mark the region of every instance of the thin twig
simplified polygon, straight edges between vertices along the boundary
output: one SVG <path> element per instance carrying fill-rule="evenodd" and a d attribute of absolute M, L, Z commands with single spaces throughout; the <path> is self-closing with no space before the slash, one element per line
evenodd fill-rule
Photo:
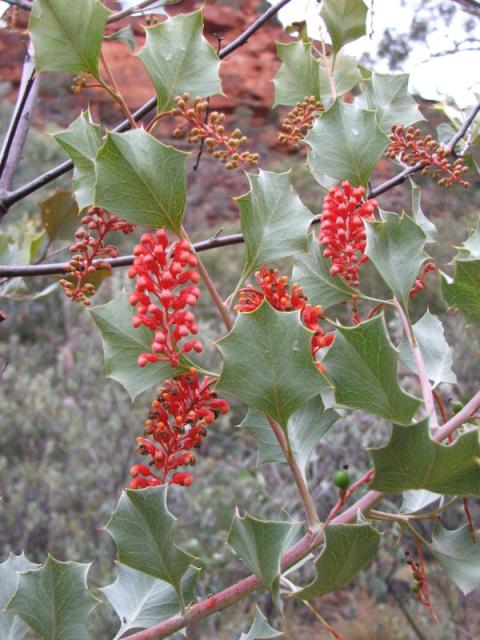
<path fill-rule="evenodd" d="M 26 1 L 27 0 L 2 0 L 5 2 L 10 5 L 27 11 L 31 11 L 32 5 L 31 3 Z"/>
<path fill-rule="evenodd" d="M 73 162 L 67 161 L 41 175 L 12 192 L 0 193 L 0 216 L 6 214 L 11 206 L 15 203 L 41 188 L 74 168 Z M 253 23 L 234 40 L 228 45 L 220 51 L 218 55 L 220 59 L 224 58 L 247 42 L 249 38 L 267 22 L 271 18 L 277 14 L 279 10 L 292 0 L 282 0 L 276 5 L 271 7 L 266 11 Z M 147 102 L 138 110 L 132 114 L 133 119 L 137 122 L 141 120 L 155 108 L 157 103 L 156 96 Z M 130 129 L 130 124 L 128 120 L 125 120 L 113 129 L 114 132 L 122 132 Z"/>

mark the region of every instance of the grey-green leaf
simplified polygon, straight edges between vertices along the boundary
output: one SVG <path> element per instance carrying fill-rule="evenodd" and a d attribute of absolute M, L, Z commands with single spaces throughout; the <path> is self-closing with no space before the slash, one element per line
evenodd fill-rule
<path fill-rule="evenodd" d="M 343 95 L 355 87 L 359 82 L 361 77 L 356 58 L 341 51 L 335 56 L 335 63 L 332 73 L 331 66 L 333 61 L 331 55 L 325 61 L 322 57 L 318 60 L 319 68 L 319 86 L 321 99 L 325 101 L 326 98 L 333 99 Z M 334 89 L 331 85 L 333 80 Z"/>
<path fill-rule="evenodd" d="M 429 547 L 432 553 L 450 579 L 466 596 L 476 589 L 480 588 L 480 544 L 472 539 L 471 532 L 467 524 L 453 530 L 446 529 L 439 524 L 435 524 L 432 538 L 432 543 Z"/>
<path fill-rule="evenodd" d="M 87 72 L 98 77 L 98 62 L 105 25 L 110 12 L 105 6 L 96 0 L 77 0 L 67 3 L 63 0 L 34 0 L 30 17 L 29 28 L 35 51 L 35 63 L 38 71 L 63 71 L 77 74 Z"/>
<path fill-rule="evenodd" d="M 46 562 L 40 569 L 27 571 L 19 575 L 16 593 L 9 602 L 6 609 L 20 617 L 38 637 L 44 640 L 87 640 L 91 638 L 87 625 L 88 616 L 97 605 L 98 600 L 89 593 L 87 583 L 87 575 L 90 565 L 73 562 L 60 562 L 49 556 Z"/>
<path fill-rule="evenodd" d="M 412 191 L 412 217 L 415 222 L 423 231 L 426 237 L 426 243 L 436 242 L 438 236 L 438 232 L 436 227 L 427 217 L 423 212 L 421 205 L 421 189 L 410 177 L 409 179 Z"/>
<path fill-rule="evenodd" d="M 351 408 L 364 410 L 402 424 L 408 424 L 419 406 L 418 400 L 407 394 L 400 388 L 397 377 L 398 352 L 393 346 L 388 335 L 383 314 L 381 314 L 354 327 L 338 327 L 336 338 L 323 361 L 329 377 L 335 383 L 337 403 Z"/>
<path fill-rule="evenodd" d="M 136 490 L 124 490 L 116 508 L 105 528 L 116 542 L 118 561 L 131 568 L 171 584 L 181 598 L 181 580 L 195 558 L 174 545 L 173 528 L 175 519 L 168 509 L 166 500 L 168 485 Z"/>
<path fill-rule="evenodd" d="M 464 314 L 466 321 L 480 327 L 480 260 L 461 260 L 457 258 L 454 263 L 454 278 L 453 280 L 442 273 L 442 290 L 445 301 L 449 307 L 457 308 Z"/>
<path fill-rule="evenodd" d="M 366 27 L 367 7 L 362 0 L 323 0 L 322 6 L 320 14 L 324 21 L 331 38 L 334 51 L 338 52 L 344 45 L 361 37 L 366 34 Z"/>
<path fill-rule="evenodd" d="M 385 133 L 389 134 L 394 123 L 407 126 L 424 119 L 414 99 L 408 91 L 409 74 L 386 74 L 373 72 L 371 79 L 363 83 L 369 109 L 377 110 L 377 120 L 380 127 Z"/>
<path fill-rule="evenodd" d="M 56 140 L 69 156 L 74 164 L 73 186 L 78 205 L 80 209 L 90 206 L 94 201 L 94 193 L 96 177 L 94 161 L 98 151 L 102 144 L 101 127 L 93 123 L 89 110 L 86 110 L 64 131 L 54 136 Z"/>
<path fill-rule="evenodd" d="M 193 97 L 198 96 L 205 97 L 222 92 L 219 74 L 220 61 L 217 54 L 203 35 L 203 10 L 177 15 L 155 26 L 146 29 L 146 44 L 138 55 L 145 66 L 154 84 L 157 95 L 157 106 L 159 113 L 174 107 L 174 98 L 186 92 Z"/>
<path fill-rule="evenodd" d="M 283 63 L 274 79 L 275 93 L 275 99 L 274 106 L 283 105 L 293 105 L 309 96 L 314 96 L 318 101 L 320 97 L 319 64 L 312 54 L 312 44 L 301 41 L 286 43 L 277 43 L 277 55 Z"/>
<path fill-rule="evenodd" d="M 159 623 L 181 611 L 181 603 L 175 589 L 168 583 L 119 563 L 117 571 L 117 578 L 112 584 L 100 589 L 115 611 L 122 624 L 113 640 L 117 640 L 125 636 L 128 631 L 147 628 Z M 181 587 L 183 595 L 183 602 L 188 603 L 194 599 L 194 589 L 199 573 L 198 569 L 190 567 L 181 579 Z"/>
<path fill-rule="evenodd" d="M 91 312 L 94 321 L 102 332 L 104 351 L 106 375 L 123 385 L 133 399 L 142 392 L 159 385 L 166 379 L 194 365 L 184 358 L 180 368 L 173 368 L 166 362 L 152 363 L 144 367 L 140 367 L 136 364 L 138 355 L 144 352 L 150 352 L 153 333 L 144 326 L 135 329 L 132 325 L 132 317 L 135 311 L 128 302 L 128 298 L 125 293 L 121 293 L 107 304 L 94 307 Z"/>
<path fill-rule="evenodd" d="M 400 511 L 403 514 L 416 513 L 424 509 L 441 498 L 439 494 L 422 489 L 416 490 L 408 490 L 403 493 Z"/>
<path fill-rule="evenodd" d="M 311 353 L 311 332 L 302 325 L 298 312 L 281 312 L 274 309 L 265 300 L 255 311 L 248 313 L 240 313 L 235 323 L 234 329 L 217 343 L 224 359 L 222 372 L 217 388 L 225 392 L 272 417 L 285 429 L 289 418 L 298 408 L 321 391 L 329 387 L 327 380 L 318 370 Z"/>
<path fill-rule="evenodd" d="M 188 154 L 163 144 L 141 128 L 123 134 L 109 133 L 95 160 L 97 180 L 95 195 L 95 204 L 106 209 L 132 223 L 144 226 L 157 227 L 164 227 L 180 234 L 186 199 L 186 159 Z"/>
<path fill-rule="evenodd" d="M 427 310 L 423 317 L 413 325 L 412 328 L 423 358 L 427 375 L 435 388 L 442 382 L 450 384 L 456 384 L 457 380 L 456 376 L 452 369 L 453 361 L 453 356 L 452 351 L 445 338 L 443 326 L 439 319 Z M 417 372 L 417 367 L 406 336 L 404 336 L 400 345 L 400 359 L 402 363 L 409 367 L 412 371 Z"/>
<path fill-rule="evenodd" d="M 422 265 L 427 257 L 423 249 L 426 241 L 425 235 L 421 228 L 406 214 L 399 214 L 381 211 L 382 221 L 365 222 L 367 238 L 366 254 L 375 266 L 379 274 L 405 309 L 408 309 L 409 294 Z"/>
<path fill-rule="evenodd" d="M 270 626 L 266 618 L 257 606 L 254 620 L 248 632 L 246 633 L 242 633 L 239 640 L 272 640 L 275 638 L 285 637 L 283 633 L 276 630 Z"/>
<path fill-rule="evenodd" d="M 237 512 L 232 522 L 228 536 L 228 542 L 243 561 L 250 571 L 256 575 L 262 582 L 264 586 L 274 592 L 274 597 L 278 595 L 281 555 L 301 537 L 303 529 L 303 523 L 258 520 L 246 513 L 242 518 Z"/>
<path fill-rule="evenodd" d="M 350 300 L 352 295 L 361 296 L 359 292 L 351 287 L 339 276 L 330 276 L 331 263 L 324 257 L 322 248 L 315 235 L 311 234 L 308 241 L 307 253 L 296 255 L 291 279 L 302 286 L 310 304 L 315 305 L 321 305 L 325 310 L 337 304 Z"/>
<path fill-rule="evenodd" d="M 362 109 L 355 104 L 344 103 L 341 99 L 337 99 L 329 109 L 316 120 L 312 129 L 305 138 L 305 142 L 312 148 L 308 155 L 308 164 L 316 180 L 323 184 L 326 176 L 339 181 L 348 180 L 351 184 L 366 186 L 370 176 L 378 160 L 385 150 L 388 144 L 388 137 L 379 129 L 374 112 Z"/>
<path fill-rule="evenodd" d="M 246 194 L 236 199 L 240 212 L 241 226 L 245 242 L 246 254 L 243 277 L 246 277 L 262 264 L 300 253 L 306 250 L 308 230 L 312 220 L 312 214 L 301 201 L 290 182 L 289 173 L 277 173 L 261 170 L 258 174 L 247 174 L 251 190 Z"/>
<path fill-rule="evenodd" d="M 337 413 L 330 409 L 326 411 L 320 396 L 316 396 L 292 414 L 288 421 L 287 430 L 290 446 L 301 473 L 305 477 L 306 469 L 310 456 L 321 438 L 327 433 L 339 417 Z M 277 440 L 264 413 L 255 409 L 250 409 L 239 427 L 245 428 L 255 439 L 258 447 L 257 464 L 259 466 L 268 462 L 286 462 Z"/>
<path fill-rule="evenodd" d="M 18 577 L 18 572 L 26 571 L 39 568 L 40 565 L 30 562 L 23 553 L 19 555 L 15 555 L 10 553 L 6 560 L 0 564 L 0 640 L 22 640 L 28 632 L 28 627 L 17 615 L 11 612 L 3 611 L 6 605 L 17 589 Z"/>
<path fill-rule="evenodd" d="M 42 222 L 50 242 L 62 240 L 67 241 L 71 240 L 80 223 L 79 210 L 77 203 L 71 191 L 57 190 L 52 196 L 38 203 L 41 213 Z"/>
<path fill-rule="evenodd" d="M 430 439 L 428 418 L 418 423 L 408 426 L 393 425 L 392 437 L 386 446 L 368 450 L 375 466 L 375 477 L 371 485 L 372 489 L 387 493 L 396 493 L 416 489 L 425 489 L 434 493 L 450 495 L 471 495 L 480 496 L 480 447 L 478 430 L 472 430 L 458 437 L 453 444 L 445 445 L 439 444 Z"/>
<path fill-rule="evenodd" d="M 304 600 L 325 595 L 346 585 L 351 581 L 372 562 L 376 555 L 381 535 L 369 525 L 365 524 L 328 525 L 325 530 L 325 544 L 321 553 L 315 563 L 316 573 L 316 578 L 302 590 L 295 592 L 295 596 Z"/>

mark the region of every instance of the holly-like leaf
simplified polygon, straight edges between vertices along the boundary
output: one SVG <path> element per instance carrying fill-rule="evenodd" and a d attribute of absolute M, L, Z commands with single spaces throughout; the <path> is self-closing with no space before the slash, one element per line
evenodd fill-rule
<path fill-rule="evenodd" d="M 403 493 L 400 511 L 403 514 L 417 513 L 440 499 L 441 495 L 422 489 L 418 490 L 410 490 Z"/>
<path fill-rule="evenodd" d="M 41 211 L 42 222 L 50 242 L 61 240 L 72 240 L 74 234 L 76 230 L 80 225 L 79 210 L 77 203 L 71 191 L 57 190 L 52 196 L 38 203 Z"/>
<path fill-rule="evenodd" d="M 321 553 L 315 563 L 316 573 L 316 578 L 302 590 L 295 592 L 295 596 L 305 600 L 315 597 L 319 597 L 343 587 L 351 581 L 372 562 L 376 555 L 380 539 L 380 534 L 368 524 L 342 524 L 327 526 L 324 533 L 325 539 L 325 544 Z"/>
<path fill-rule="evenodd" d="M 442 273 L 442 290 L 445 301 L 449 306 L 460 310 L 463 314 L 468 322 L 478 326 L 480 325 L 480 260 L 461 260 L 457 258 L 455 261 L 454 276 L 453 280 Z"/>
<path fill-rule="evenodd" d="M 119 563 L 116 581 L 100 590 L 106 597 L 120 619 L 121 625 L 114 639 L 117 640 L 123 637 L 129 631 L 151 627 L 157 624 L 181 611 L 181 603 L 175 590 L 171 585 L 164 581 L 128 567 Z M 194 599 L 194 589 L 199 573 L 198 569 L 190 567 L 181 579 L 181 587 L 183 595 L 183 602 L 188 603 Z"/>
<path fill-rule="evenodd" d="M 139 353 L 150 352 L 153 333 L 144 326 L 135 329 L 132 325 L 132 318 L 135 312 L 129 302 L 126 293 L 121 293 L 107 304 L 97 306 L 91 310 L 92 317 L 102 333 L 104 350 L 106 376 L 122 384 L 131 396 L 132 400 L 142 392 L 159 385 L 165 380 L 193 366 L 191 362 L 182 357 L 180 367 L 173 368 L 166 362 L 151 363 L 145 367 L 140 367 L 136 364 Z"/>
<path fill-rule="evenodd" d="M 222 92 L 219 75 L 220 59 L 203 35 L 203 10 L 177 15 L 157 25 L 146 29 L 146 44 L 138 55 L 147 69 L 156 89 L 158 111 L 163 112 L 175 106 L 174 98 L 186 92 L 193 97 L 200 96 L 205 97 Z"/>
<path fill-rule="evenodd" d="M 86 110 L 67 129 L 54 136 L 56 140 L 69 156 L 74 164 L 73 186 L 78 205 L 80 209 L 90 206 L 93 202 L 96 177 L 94 161 L 97 153 L 102 144 L 101 127 L 93 123 L 90 112 Z"/>
<path fill-rule="evenodd" d="M 330 276 L 331 263 L 324 257 L 322 247 L 312 233 L 308 240 L 307 254 L 300 254 L 295 257 L 292 280 L 302 286 L 309 301 L 312 305 L 321 305 L 325 310 L 337 304 L 350 300 L 353 295 L 360 296 L 359 292 L 351 287 L 339 276 Z"/>
<path fill-rule="evenodd" d="M 377 120 L 380 127 L 385 133 L 389 134 L 394 123 L 407 126 L 424 119 L 415 100 L 408 91 L 409 74 L 385 74 L 373 72 L 371 79 L 364 83 L 364 90 L 369 109 L 377 111 Z"/>
<path fill-rule="evenodd" d="M 480 544 L 473 541 L 470 530 L 467 524 L 455 530 L 448 530 L 436 523 L 433 531 L 432 542 L 429 546 L 430 550 L 449 578 L 466 596 L 480 586 Z"/>
<path fill-rule="evenodd" d="M 329 109 L 316 120 L 313 127 L 304 140 L 310 145 L 311 149 L 308 155 L 308 163 L 316 180 L 323 184 L 325 176 L 339 181 L 346 180 L 355 185 L 366 185 L 376 163 L 385 150 L 388 144 L 388 138 L 379 128 L 376 121 L 375 112 L 362 109 L 357 105 L 344 103 L 341 99 L 337 99 Z"/>
<path fill-rule="evenodd" d="M 276 598 L 279 591 L 280 561 L 282 554 L 301 537 L 303 530 L 303 523 L 259 520 L 247 514 L 242 517 L 237 512 L 232 522 L 227 541 L 241 558 L 250 571 L 260 579 L 265 587 L 272 591 Z"/>
<path fill-rule="evenodd" d="M 136 490 L 124 489 L 116 508 L 105 528 L 114 539 L 117 547 L 117 555 L 119 562 L 131 568 L 164 581 L 173 586 L 178 595 L 182 600 L 181 580 L 195 558 L 174 545 L 173 526 L 176 519 L 168 510 L 166 501 L 168 485 Z"/>
<path fill-rule="evenodd" d="M 405 309 L 408 309 L 409 292 L 413 285 L 422 265 L 425 261 L 427 256 L 423 250 L 426 240 L 424 232 L 407 214 L 399 214 L 381 211 L 382 221 L 365 222 L 367 238 L 366 254 L 375 266 L 379 274 Z"/>
<path fill-rule="evenodd" d="M 329 386 L 325 377 L 318 371 L 311 353 L 311 332 L 302 325 L 298 312 L 282 312 L 274 309 L 265 300 L 254 312 L 239 314 L 232 331 L 217 342 L 224 360 L 222 372 L 217 388 L 263 412 L 277 421 L 285 430 L 289 418 L 300 406 Z"/>
<path fill-rule="evenodd" d="M 262 171 L 257 174 L 247 174 L 251 190 L 246 194 L 236 199 L 240 212 L 241 226 L 245 242 L 246 257 L 242 278 L 246 277 L 262 264 L 306 251 L 308 229 L 312 220 L 312 214 L 301 201 L 290 182 L 289 173 L 278 173 Z"/>
<path fill-rule="evenodd" d="M 97 605 L 98 600 L 89 592 L 87 584 L 87 575 L 90 565 L 74 562 L 60 562 L 49 556 L 46 562 L 40 569 L 27 571 L 19 574 L 17 590 L 5 609 L 19 616 L 37 636 L 43 640 L 87 640 L 91 637 L 87 625 L 88 616 Z"/>
<path fill-rule="evenodd" d="M 475 229 L 470 233 L 470 235 L 460 248 L 458 254 L 457 259 L 466 260 L 476 260 L 480 259 L 480 218 Z"/>
<path fill-rule="evenodd" d="M 326 410 L 320 396 L 316 396 L 292 414 L 288 421 L 287 428 L 289 443 L 298 466 L 304 478 L 309 458 L 319 441 L 329 430 L 340 416 L 332 409 Z M 239 427 L 245 428 L 255 439 L 258 447 L 257 466 L 269 462 L 286 462 L 285 457 L 279 446 L 278 442 L 264 413 L 256 409 L 250 409 Z"/>
<path fill-rule="evenodd" d="M 331 38 L 333 48 L 336 53 L 347 43 L 358 39 L 366 34 L 366 27 L 367 7 L 362 0 L 323 0 L 322 6 L 320 14 L 324 21 Z"/>
<path fill-rule="evenodd" d="M 275 99 L 274 106 L 283 105 L 293 105 L 302 100 L 307 96 L 314 96 L 318 101 L 320 97 L 319 70 L 318 61 L 312 56 L 312 44 L 301 41 L 286 43 L 277 43 L 277 55 L 283 63 L 274 79 L 275 93 Z"/>
<path fill-rule="evenodd" d="M 335 384 L 337 403 L 351 408 L 364 410 L 402 424 L 408 424 L 419 406 L 419 401 L 402 390 L 398 384 L 397 373 L 398 352 L 393 346 L 388 335 L 383 314 L 381 314 L 354 327 L 338 327 L 336 338 L 323 361 L 329 376 Z"/>
<path fill-rule="evenodd" d="M 188 154 L 163 144 L 142 129 L 136 129 L 123 134 L 109 133 L 104 144 L 99 151 L 95 162 L 97 179 L 95 194 L 95 204 L 108 210 L 134 224 L 153 227 L 164 227 L 178 234 L 181 228 L 186 198 L 186 170 L 185 165 Z"/>
<path fill-rule="evenodd" d="M 375 477 L 371 485 L 372 489 L 387 493 L 395 493 L 416 489 L 425 489 L 435 493 L 451 495 L 473 495 L 480 496 L 480 447 L 478 430 L 472 430 L 457 438 L 453 444 L 445 445 L 438 444 L 431 439 L 429 433 L 428 418 L 418 423 L 408 426 L 393 425 L 393 430 L 389 443 L 384 447 L 368 450 L 375 466 Z"/>
<path fill-rule="evenodd" d="M 423 231 L 426 237 L 426 243 L 436 242 L 438 236 L 438 232 L 436 227 L 425 215 L 421 207 L 421 189 L 410 177 L 409 179 L 412 191 L 412 216 L 414 221 Z"/>
<path fill-rule="evenodd" d="M 278 631 L 271 627 L 261 610 L 257 606 L 254 620 L 248 632 L 246 633 L 242 633 L 239 640 L 270 640 L 277 638 L 284 637 L 283 633 Z"/>
<path fill-rule="evenodd" d="M 18 572 L 38 569 L 40 565 L 30 562 L 23 553 L 19 555 L 10 554 L 6 560 L 0 564 L 0 636 L 1 640 L 22 640 L 28 632 L 28 628 L 24 622 L 15 614 L 10 612 L 4 611 L 5 606 L 14 594 L 17 588 L 18 580 Z"/>
<path fill-rule="evenodd" d="M 29 29 L 35 51 L 35 63 L 37 71 L 63 71 L 77 74 L 87 72 L 98 77 L 98 63 L 103 34 L 109 11 L 105 6 L 96 0 L 77 0 L 67 3 L 63 0 L 34 0 L 30 16 Z"/>
<path fill-rule="evenodd" d="M 412 326 L 413 331 L 424 360 L 426 372 L 434 387 L 443 382 L 451 384 L 456 384 L 457 380 L 456 376 L 452 369 L 453 361 L 452 351 L 445 338 L 442 324 L 438 318 L 434 316 L 427 310 L 423 317 Z M 404 336 L 400 347 L 400 359 L 402 363 L 409 367 L 412 371 L 417 372 L 417 367 L 406 336 Z"/>
<path fill-rule="evenodd" d="M 131 25 L 127 25 L 116 32 L 112 34 L 105 36 L 104 39 L 108 41 L 114 41 L 121 42 L 127 45 L 129 49 L 133 52 L 136 46 L 135 37 Z"/>
<path fill-rule="evenodd" d="M 318 60 L 319 68 L 319 81 L 320 95 L 322 100 L 329 99 L 334 99 L 345 94 L 356 86 L 361 79 L 361 75 L 358 66 L 356 58 L 348 55 L 341 50 L 335 57 L 333 73 L 331 67 L 333 60 L 331 55 L 325 61 L 322 57 Z M 331 77 L 332 77 L 334 87 L 333 91 Z"/>

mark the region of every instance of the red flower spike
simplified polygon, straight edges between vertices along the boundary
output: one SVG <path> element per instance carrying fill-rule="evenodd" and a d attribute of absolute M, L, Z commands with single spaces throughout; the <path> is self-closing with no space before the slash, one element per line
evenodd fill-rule
<path fill-rule="evenodd" d="M 423 268 L 423 271 L 421 275 L 417 277 L 415 281 L 414 286 L 410 289 L 409 296 L 412 299 L 422 290 L 426 287 L 425 278 L 427 274 L 431 271 L 435 270 L 439 267 L 432 262 L 428 262 Z"/>
<path fill-rule="evenodd" d="M 377 205 L 376 200 L 364 200 L 365 189 L 361 187 L 353 188 L 347 180 L 339 186 L 332 187 L 324 200 L 319 237 L 320 243 L 325 247 L 324 256 L 332 261 L 330 275 L 340 277 L 353 287 L 358 287 L 359 283 L 358 274 L 360 265 L 368 259 L 364 254 L 366 245 L 366 232 L 364 228 L 363 220 L 371 220 Z"/>
<path fill-rule="evenodd" d="M 111 214 L 107 210 L 96 207 L 91 207 L 81 221 L 83 226 L 75 234 L 76 242 L 70 246 L 70 251 L 75 254 L 70 261 L 66 271 L 75 282 L 63 278 L 58 282 L 64 289 L 65 293 L 72 301 L 81 302 L 86 305 L 91 305 L 90 297 L 95 294 L 95 285 L 86 282 L 87 278 L 97 270 L 104 269 L 110 270 L 110 265 L 106 259 L 118 257 L 118 248 L 113 245 L 105 244 L 105 237 L 112 232 L 119 231 L 127 235 L 135 231 L 135 225 L 126 222 L 120 218 Z M 94 265 L 93 260 L 101 260 Z M 105 262 L 100 261 L 104 258 Z"/>
<path fill-rule="evenodd" d="M 197 263 L 197 259 L 188 242 L 183 239 L 174 244 L 171 250 L 167 253 L 168 241 L 165 229 L 160 229 L 154 234 L 145 234 L 140 238 L 140 242 L 134 249 L 134 263 L 127 273 L 131 279 L 136 278 L 136 289 L 129 297 L 129 303 L 137 309 L 132 319 L 133 326 L 137 328 L 143 325 L 155 333 L 151 346 L 151 352 L 139 354 L 137 361 L 138 366 L 143 367 L 150 363 L 168 361 L 173 368 L 179 365 L 180 354 L 192 351 L 201 352 L 204 348 L 199 340 L 191 340 L 179 345 L 183 339 L 198 332 L 198 326 L 193 313 L 185 307 L 196 305 L 200 292 L 196 285 L 201 277 L 193 270 Z"/>
<path fill-rule="evenodd" d="M 413 166 L 419 163 L 423 163 L 422 175 L 427 175 L 433 170 L 432 177 L 442 186 L 450 188 L 455 182 L 466 188 L 470 186 L 468 182 L 463 179 L 463 175 L 469 170 L 463 163 L 462 158 L 458 158 L 452 163 L 446 158 L 452 153 L 449 152 L 429 135 L 421 138 L 421 130 L 411 126 L 406 128 L 402 125 L 394 124 L 390 136 L 390 144 L 386 152 L 387 157 L 394 159 L 398 157 L 402 163 Z"/>
<path fill-rule="evenodd" d="M 151 410 L 145 423 L 144 437 L 137 438 L 139 454 L 150 457 L 149 465 L 138 464 L 131 467 L 130 472 L 132 479 L 130 485 L 132 489 L 161 485 L 166 483 L 190 486 L 193 481 L 192 473 L 177 471 L 178 467 L 195 466 L 196 456 L 192 449 L 199 449 L 207 434 L 207 427 L 215 421 L 219 415 L 229 412 L 229 405 L 225 400 L 217 398 L 216 393 L 211 388 L 215 381 L 205 376 L 200 383 L 196 371 L 191 372 L 178 375 L 174 379 L 165 381 L 157 397 L 151 404 Z"/>
<path fill-rule="evenodd" d="M 268 269 L 264 264 L 255 275 L 257 281 L 261 288 L 260 292 L 251 285 L 239 290 L 239 304 L 234 308 L 239 312 L 252 312 L 266 299 L 277 311 L 287 311 L 300 310 L 302 320 L 306 327 L 314 332 L 312 339 L 312 353 L 314 357 L 319 350 L 332 344 L 335 337 L 335 333 L 326 334 L 319 324 L 319 320 L 324 318 L 324 313 L 322 307 L 318 305 L 314 307 L 308 303 L 301 287 L 293 282 L 289 288 L 288 276 L 279 276 L 278 269 Z M 322 363 L 317 363 L 318 368 L 323 371 Z"/>

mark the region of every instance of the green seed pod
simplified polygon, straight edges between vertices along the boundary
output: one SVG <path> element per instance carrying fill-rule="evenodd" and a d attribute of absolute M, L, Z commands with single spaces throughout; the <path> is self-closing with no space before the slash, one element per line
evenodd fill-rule
<path fill-rule="evenodd" d="M 342 491 L 346 491 L 350 484 L 350 478 L 347 469 L 343 469 L 335 472 L 334 480 L 337 487 Z"/>
<path fill-rule="evenodd" d="M 457 414 L 464 406 L 462 402 L 458 401 L 454 401 L 453 403 L 452 401 L 452 408 L 455 414 Z"/>
<path fill-rule="evenodd" d="M 418 583 L 415 582 L 411 587 L 411 591 L 416 594 L 420 592 L 420 588 L 418 584 Z"/>

